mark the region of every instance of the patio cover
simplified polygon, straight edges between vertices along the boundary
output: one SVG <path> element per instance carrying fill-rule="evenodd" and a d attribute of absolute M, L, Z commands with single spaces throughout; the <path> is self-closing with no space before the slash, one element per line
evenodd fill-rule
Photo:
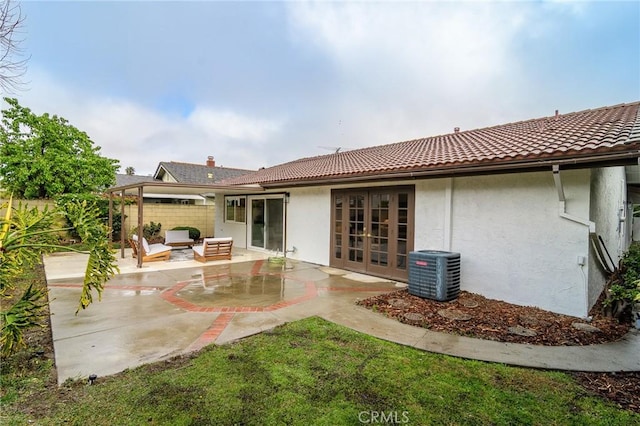
<path fill-rule="evenodd" d="M 121 204 L 121 212 L 124 217 L 124 200 L 125 196 L 134 196 L 137 198 L 138 212 L 138 229 L 142 229 L 144 222 L 144 210 L 143 199 L 145 195 L 150 196 L 169 193 L 180 195 L 198 195 L 204 197 L 214 197 L 216 193 L 231 193 L 235 194 L 242 193 L 256 193 L 263 192 L 265 189 L 258 185 L 204 185 L 163 182 L 143 182 L 110 188 L 105 191 L 109 196 L 109 227 L 112 228 L 113 224 L 113 200 L 116 194 L 120 196 L 123 202 Z M 124 258 L 125 242 L 124 233 L 121 232 L 120 242 L 121 246 L 121 257 Z M 138 256 L 137 260 L 139 269 L 142 267 L 142 256 Z M 141 252 L 142 238 L 138 238 L 138 252 Z"/>

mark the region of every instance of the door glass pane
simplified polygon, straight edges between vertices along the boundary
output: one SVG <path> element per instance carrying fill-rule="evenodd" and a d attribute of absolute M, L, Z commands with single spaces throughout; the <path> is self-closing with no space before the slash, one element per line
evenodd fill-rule
<path fill-rule="evenodd" d="M 370 207 L 370 225 L 371 229 L 369 234 L 369 262 L 371 265 L 382 266 L 384 267 L 388 265 L 388 252 L 389 248 L 388 239 L 388 225 L 390 198 L 390 194 L 386 193 L 372 193 Z"/>
<path fill-rule="evenodd" d="M 398 196 L 398 207 L 402 209 L 408 209 L 409 206 L 408 201 L 409 197 L 407 193 L 400 193 Z"/>
<path fill-rule="evenodd" d="M 343 237 L 342 239 L 343 211 L 343 195 L 336 195 L 334 198 L 334 226 L 333 230 L 334 234 L 334 241 L 333 254 L 336 259 L 342 259 L 342 245 Z"/>
<path fill-rule="evenodd" d="M 283 199 L 267 199 L 266 201 L 267 205 L 265 230 L 266 241 L 265 248 L 269 250 L 283 252 L 283 236 L 284 232 L 283 225 Z"/>
<path fill-rule="evenodd" d="M 348 195 L 349 212 L 348 213 L 349 220 L 348 227 L 348 261 L 362 263 L 364 258 L 365 230 L 364 215 L 365 196 L 361 194 Z"/>
<path fill-rule="evenodd" d="M 265 199 L 256 199 L 251 202 L 252 221 L 251 225 L 251 246 L 256 247 L 265 248 L 265 237 L 264 233 L 265 223 Z"/>
<path fill-rule="evenodd" d="M 399 193 L 398 198 L 397 217 L 398 215 L 397 232 L 396 257 L 396 269 L 407 270 L 408 244 L 408 234 L 409 226 L 408 222 L 409 218 L 409 194 L 405 193 Z"/>

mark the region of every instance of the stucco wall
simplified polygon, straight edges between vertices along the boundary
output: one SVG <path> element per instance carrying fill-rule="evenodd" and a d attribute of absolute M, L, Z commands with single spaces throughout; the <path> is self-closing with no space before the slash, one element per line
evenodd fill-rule
<path fill-rule="evenodd" d="M 617 266 L 619 259 L 628 247 L 629 238 L 627 226 L 619 225 L 620 209 L 624 208 L 626 197 L 626 176 L 624 167 L 610 167 L 608 168 L 593 169 L 591 178 L 592 190 L 590 209 L 592 219 L 596 224 L 596 233 L 601 236 L 609 253 Z M 603 288 L 607 278 L 599 265 L 595 255 L 591 249 L 589 264 L 590 273 L 589 278 L 589 300 L 594 304 Z"/>
<path fill-rule="evenodd" d="M 586 316 L 586 271 L 582 271 L 577 262 L 578 256 L 588 256 L 588 227 L 559 217 L 559 203 L 551 172 L 458 178 L 453 180 L 451 214 L 451 251 L 461 252 L 462 272 L 461 286 L 465 290 L 482 294 L 488 297 L 522 305 L 536 306 L 553 311 L 578 316 Z M 563 172 L 563 184 L 569 213 L 587 220 L 589 212 L 589 173 L 585 171 Z M 420 231 L 427 237 L 432 234 L 439 238 L 443 233 L 440 227 Z M 416 240 L 416 249 L 431 245 L 429 240 Z M 420 190 L 420 204 L 433 201 L 425 200 Z M 442 205 L 441 210 L 444 216 L 446 206 Z"/>
<path fill-rule="evenodd" d="M 330 239 L 331 193 L 328 187 L 319 188 L 307 188 L 291 189 L 290 194 L 290 200 L 287 207 L 287 250 L 296 247 L 296 252 L 286 254 L 290 257 L 318 264 L 329 265 Z"/>

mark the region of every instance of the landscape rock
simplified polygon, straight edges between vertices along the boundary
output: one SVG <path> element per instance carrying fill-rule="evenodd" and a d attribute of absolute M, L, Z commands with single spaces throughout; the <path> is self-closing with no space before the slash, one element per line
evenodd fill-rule
<path fill-rule="evenodd" d="M 458 310 L 452 309 L 445 309 L 437 311 L 439 315 L 448 319 L 459 321 L 466 321 L 471 320 L 472 316 L 468 314 Z"/>
<path fill-rule="evenodd" d="M 520 336 L 531 337 L 537 336 L 537 332 L 528 328 L 518 325 L 519 326 L 509 327 L 507 331 L 511 334 L 515 334 Z"/>

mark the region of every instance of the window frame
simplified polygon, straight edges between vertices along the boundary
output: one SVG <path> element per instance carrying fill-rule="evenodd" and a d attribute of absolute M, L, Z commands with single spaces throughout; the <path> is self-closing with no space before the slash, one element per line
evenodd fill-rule
<path fill-rule="evenodd" d="M 247 196 L 224 196 L 225 202 L 224 221 L 228 223 L 237 223 L 246 224 L 246 216 Z M 231 210 L 232 212 L 231 218 L 229 218 L 230 212 Z M 242 213 L 242 217 L 240 218 L 237 216 Z"/>

